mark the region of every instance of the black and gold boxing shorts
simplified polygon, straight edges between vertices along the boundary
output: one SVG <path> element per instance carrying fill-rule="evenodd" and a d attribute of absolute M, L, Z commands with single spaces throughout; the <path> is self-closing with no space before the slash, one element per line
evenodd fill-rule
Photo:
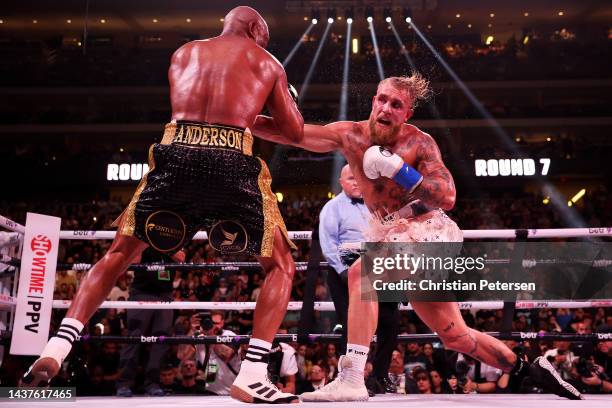
<path fill-rule="evenodd" d="M 295 248 L 288 237 L 286 228 L 277 205 L 277 200 L 271 189 L 271 177 L 264 160 L 252 156 L 253 137 L 249 130 L 222 125 L 179 121 L 166 124 L 162 142 L 151 146 L 149 153 L 149 171 L 142 179 L 129 205 L 122 216 L 119 234 L 135 236 L 160 252 L 173 253 L 179 250 L 200 230 L 207 230 L 211 246 L 222 253 L 240 253 L 268 257 L 272 255 L 275 228 L 278 227 L 291 247 Z"/>

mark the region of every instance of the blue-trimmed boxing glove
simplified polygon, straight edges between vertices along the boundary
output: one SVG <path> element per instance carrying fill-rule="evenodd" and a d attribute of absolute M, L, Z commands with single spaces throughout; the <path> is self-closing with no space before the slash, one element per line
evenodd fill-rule
<path fill-rule="evenodd" d="M 380 146 L 374 145 L 367 149 L 363 158 L 363 167 L 365 175 L 371 179 L 376 179 L 380 177 L 385 177 L 393 179 L 399 185 L 411 192 L 419 186 L 423 179 L 423 177 L 417 170 L 405 163 L 400 156 Z"/>

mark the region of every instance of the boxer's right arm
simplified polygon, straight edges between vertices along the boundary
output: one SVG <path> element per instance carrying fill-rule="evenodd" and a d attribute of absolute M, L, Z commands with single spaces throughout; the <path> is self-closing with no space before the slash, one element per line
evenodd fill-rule
<path fill-rule="evenodd" d="M 307 124 L 304 125 L 304 138 L 298 142 L 290 142 L 289 144 L 312 152 L 323 153 L 334 151 L 342 148 L 341 128 L 346 122 L 336 122 L 324 126 Z M 253 133 L 257 136 L 265 140 L 277 143 L 288 144 L 282 137 L 274 119 L 266 116 L 260 115 L 256 120 L 253 129 Z"/>

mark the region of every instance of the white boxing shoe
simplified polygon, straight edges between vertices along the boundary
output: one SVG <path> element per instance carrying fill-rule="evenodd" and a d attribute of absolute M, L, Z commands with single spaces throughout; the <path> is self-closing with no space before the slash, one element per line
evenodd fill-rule
<path fill-rule="evenodd" d="M 301 401 L 308 402 L 330 402 L 353 401 L 367 401 L 369 397 L 364 379 L 363 372 L 355 372 L 356 370 L 351 368 L 352 364 L 351 360 L 345 356 L 341 356 L 338 365 L 339 372 L 337 378 L 320 389 L 313 392 L 307 392 L 300 395 Z"/>
<path fill-rule="evenodd" d="M 250 373 L 245 370 L 241 370 L 232 385 L 230 391 L 230 396 L 236 400 L 247 403 L 264 403 L 273 404 L 298 403 L 299 399 L 296 395 L 283 392 L 276 387 L 270 380 L 266 374 L 260 375 L 254 373 Z"/>

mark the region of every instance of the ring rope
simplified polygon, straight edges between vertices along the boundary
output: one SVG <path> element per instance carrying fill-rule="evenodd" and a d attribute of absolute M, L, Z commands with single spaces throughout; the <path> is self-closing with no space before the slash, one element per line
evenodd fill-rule
<path fill-rule="evenodd" d="M 82 342 L 111 342 L 135 344 L 140 343 L 187 344 L 247 344 L 252 336 L 249 335 L 224 335 L 178 336 L 118 336 L 104 335 L 100 336 L 82 335 L 76 340 Z M 539 332 L 512 332 L 508 333 L 498 332 L 485 332 L 490 336 L 503 340 L 523 341 L 527 340 L 546 341 L 571 341 L 590 342 L 609 341 L 612 337 L 612 333 L 575 334 L 571 333 Z M 439 335 L 434 334 L 402 334 L 397 336 L 397 342 L 402 343 L 414 342 L 421 343 L 441 342 Z M 339 342 L 344 341 L 343 335 L 338 334 L 309 334 L 306 339 L 310 342 Z M 298 334 L 276 334 L 275 340 L 281 342 L 298 342 Z M 371 342 L 376 342 L 378 338 L 374 336 Z"/>
<path fill-rule="evenodd" d="M 114 308 L 118 309 L 181 310 L 225 310 L 229 311 L 248 310 L 254 310 L 257 302 L 216 302 L 172 301 L 105 301 L 98 307 L 104 309 Z M 534 300 L 516 302 L 516 309 L 567 308 L 571 309 L 586 308 L 612 307 L 612 299 L 607 300 L 571 301 L 556 301 Z M 504 301 L 474 301 L 472 302 L 457 302 L 460 310 L 502 310 L 504 306 Z M 0 293 L 0 309 L 8 309 L 14 307 L 17 302 L 15 297 Z M 335 311 L 333 302 L 323 301 L 314 302 L 315 311 Z M 71 300 L 53 300 L 52 307 L 58 309 L 68 309 L 71 304 Z M 287 311 L 299 311 L 302 307 L 302 302 L 293 301 L 288 303 Z M 399 310 L 413 310 L 410 304 L 406 306 L 401 304 Z"/>
<path fill-rule="evenodd" d="M 257 270 L 261 268 L 261 264 L 257 262 L 236 262 L 228 261 L 226 262 L 196 263 L 138 263 L 129 265 L 128 270 L 144 270 L 154 272 L 168 269 L 181 270 L 189 270 L 198 269 L 219 271 Z M 568 264 L 580 264 L 596 268 L 606 268 L 612 265 L 612 259 L 598 259 L 594 260 L 576 259 L 522 259 L 522 267 L 526 269 L 530 269 L 539 265 Z M 92 268 L 93 264 L 87 263 L 57 263 L 57 270 L 63 270 L 86 271 Z M 20 263 L 20 259 L 4 255 L 0 255 L 0 264 L 4 264 L 19 267 Z M 486 264 L 501 265 L 509 265 L 513 263 L 513 259 L 486 259 L 482 262 Z M 303 271 L 307 270 L 308 262 L 295 262 L 296 270 Z M 320 262 L 319 267 L 323 269 L 331 269 L 330 265 L 326 261 Z"/>
<path fill-rule="evenodd" d="M 187 309 L 196 310 L 226 310 L 230 311 L 239 310 L 254 310 L 257 302 L 210 302 L 188 301 L 106 301 L 101 304 L 99 308 L 140 309 L 174 309 L 183 310 Z M 564 308 L 581 308 L 612 307 L 612 299 L 604 299 L 602 300 L 576 301 L 550 301 L 540 300 L 516 301 L 516 309 Z M 472 302 L 458 302 L 459 308 L 465 310 L 477 310 L 482 309 L 499 310 L 503 309 L 504 301 L 474 301 Z M 319 301 L 314 304 L 315 310 L 324 311 L 334 311 L 335 309 L 332 301 Z M 53 308 L 64 309 L 70 308 L 71 300 L 53 300 Z M 302 301 L 294 301 L 289 302 L 287 310 L 292 311 L 299 311 L 302 307 Z M 402 304 L 399 308 L 401 310 L 413 310 L 411 305 L 406 306 Z"/>
<path fill-rule="evenodd" d="M 527 238 L 570 238 L 590 236 L 612 236 L 612 227 L 603 227 L 599 228 L 568 228 L 546 229 L 520 229 L 462 230 L 465 239 L 514 239 L 518 235 L 526 233 Z M 77 230 L 64 230 L 60 232 L 60 239 L 77 240 L 115 239 L 116 231 L 99 231 Z M 311 240 L 312 231 L 289 231 L 288 233 L 290 240 Z M 207 240 L 209 235 L 204 231 L 200 231 L 195 234 L 193 240 Z"/>
<path fill-rule="evenodd" d="M 501 229 L 463 230 L 464 239 L 512 239 L 518 236 L 526 234 L 527 238 L 570 238 L 590 236 L 612 236 L 612 227 L 598 227 L 594 228 L 566 228 L 544 229 Z M 117 231 L 73 230 L 61 230 L 59 239 L 76 240 L 114 239 Z M 12 231 L 23 233 L 26 231 L 24 226 L 1 215 L 0 216 L 0 226 Z M 312 231 L 289 231 L 289 237 L 293 240 L 311 240 Z M 200 231 L 194 235 L 194 240 L 206 240 L 208 237 L 206 231 Z"/>

